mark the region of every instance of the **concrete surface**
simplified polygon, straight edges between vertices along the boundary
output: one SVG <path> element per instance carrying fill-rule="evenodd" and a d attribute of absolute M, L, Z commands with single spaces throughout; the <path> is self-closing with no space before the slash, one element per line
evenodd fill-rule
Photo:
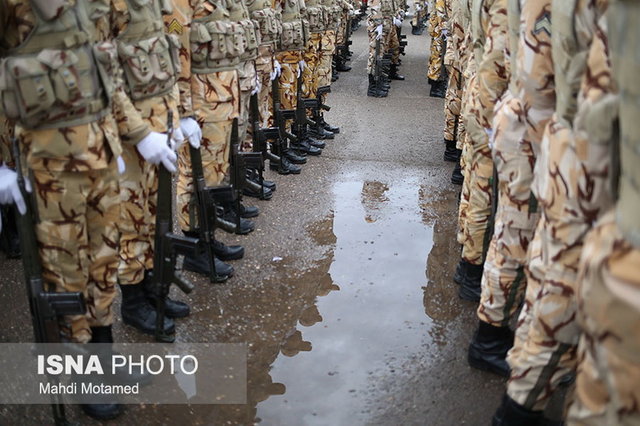
<path fill-rule="evenodd" d="M 267 175 L 279 185 L 272 201 L 256 201 L 263 212 L 256 221 L 256 231 L 248 236 L 219 235 L 227 243 L 242 243 L 248 252 L 245 260 L 233 262 L 237 275 L 224 285 L 212 285 L 204 278 L 190 275 L 199 285 L 191 296 L 173 295 L 192 304 L 192 316 L 177 322 L 178 342 L 249 342 L 249 404 L 240 406 L 128 406 L 126 414 L 111 424 L 134 425 L 177 424 L 352 425 L 487 425 L 499 401 L 505 382 L 491 375 L 468 368 L 465 351 L 476 322 L 474 305 L 459 300 L 452 275 L 460 254 L 455 239 L 458 188 L 448 183 L 453 165 L 442 161 L 443 100 L 428 98 L 426 64 L 429 41 L 428 36 L 411 36 L 408 22 L 404 23 L 409 42 L 401 71 L 408 78 L 403 82 L 394 82 L 388 98 L 380 99 L 366 97 L 367 38 L 364 26 L 354 34 L 352 72 L 341 73 L 327 102 L 333 107 L 325 118 L 343 129 L 318 158 L 311 158 L 300 176 Z M 19 261 L 1 260 L 0 265 L 1 318 L 0 342 L 30 341 L 32 337 Z M 0 406 L 0 424 L 51 424 L 49 408 L 45 406 Z M 114 333 L 119 341 L 147 342 L 152 339 L 122 325 L 119 319 Z M 83 424 L 94 424 L 75 407 L 69 407 L 70 417 Z"/>

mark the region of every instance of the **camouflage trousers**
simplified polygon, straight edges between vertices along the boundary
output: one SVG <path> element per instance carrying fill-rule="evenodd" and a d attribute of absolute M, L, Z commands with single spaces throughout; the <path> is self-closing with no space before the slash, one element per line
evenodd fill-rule
<path fill-rule="evenodd" d="M 421 8 L 421 10 L 416 12 L 414 8 L 414 14 L 411 20 L 411 24 L 414 28 L 418 26 L 420 22 L 424 22 L 425 19 L 428 12 L 426 5 L 426 4 Z"/>
<path fill-rule="evenodd" d="M 387 50 L 391 55 L 391 63 L 396 65 L 399 63 L 400 55 L 400 47 L 398 35 L 395 25 L 391 25 L 391 29 L 386 35 L 387 43 L 386 41 Z"/>
<path fill-rule="evenodd" d="M 428 61 L 428 71 L 427 75 L 428 79 L 436 81 L 440 80 L 443 76 L 444 73 L 442 72 L 444 56 L 445 44 L 444 36 L 439 32 L 436 36 L 432 36 L 430 47 L 430 55 Z"/>
<path fill-rule="evenodd" d="M 332 68 L 332 61 L 335 50 L 336 33 L 335 29 L 323 32 L 320 47 L 320 56 L 318 60 L 317 77 L 317 87 L 331 86 Z"/>
<path fill-rule="evenodd" d="M 274 50 L 272 45 L 261 45 L 259 48 L 259 55 L 256 61 L 256 69 L 258 76 L 258 80 L 261 85 L 258 94 L 258 101 L 260 117 L 260 122 L 262 127 L 268 127 L 271 116 L 271 106 L 272 102 L 271 91 L 271 84 L 270 75 L 274 67 Z"/>
<path fill-rule="evenodd" d="M 253 143 L 251 136 L 248 132 L 250 115 L 250 100 L 252 91 L 256 88 L 257 82 L 257 72 L 254 60 L 243 62 L 238 68 L 238 76 L 240 87 L 240 109 L 238 121 L 238 140 L 241 142 L 241 151 L 251 151 L 253 148 Z"/>
<path fill-rule="evenodd" d="M 470 102 L 469 97 L 470 89 L 475 83 L 475 74 L 465 81 L 463 76 L 464 83 L 460 105 L 461 111 L 459 123 L 463 126 L 463 130 L 459 138 L 456 143 L 456 148 L 462 151 L 460 160 L 461 172 L 464 178 L 460 196 L 458 220 L 457 242 L 463 246 L 465 239 L 466 220 L 470 194 L 470 190 L 471 176 L 470 172 L 471 160 L 470 138 L 466 131 L 464 110 L 466 106 Z"/>
<path fill-rule="evenodd" d="M 637 330 L 640 323 L 640 278 L 637 271 L 640 260 L 640 250 L 627 242 L 615 221 L 617 216 L 613 210 L 603 216 L 586 238 L 580 264 L 579 285 L 577 293 L 578 305 L 578 320 L 583 331 L 578 352 L 579 361 L 574 402 L 569 411 L 569 424 L 592 425 L 625 425 L 640 424 L 640 408 L 637 403 L 640 399 L 640 335 Z"/>
<path fill-rule="evenodd" d="M 523 118 L 521 101 L 512 97 L 507 91 L 493 120 L 494 137 L 493 146 L 493 156 L 498 178 L 498 203 L 494 226 L 494 231 L 488 250 L 483 271 L 481 300 L 477 312 L 480 320 L 495 326 L 502 327 L 508 326 L 511 319 L 522 302 L 526 285 L 525 267 L 527 263 L 527 253 L 539 216 L 536 203 L 531 190 L 535 157 L 525 140 L 527 128 Z"/>
<path fill-rule="evenodd" d="M 219 186 L 227 174 L 229 167 L 230 142 L 233 120 L 224 120 L 226 121 L 200 123 L 203 135 L 200 149 L 205 179 L 207 186 Z M 195 197 L 193 197 L 193 178 L 188 143 L 183 143 L 178 153 L 178 178 L 176 191 L 178 223 L 183 231 L 193 231 L 197 226 L 192 220 L 196 215 Z"/>
<path fill-rule="evenodd" d="M 303 56 L 306 66 L 302 73 L 302 95 L 306 98 L 315 98 L 319 84 L 320 63 L 323 33 L 312 33 L 309 40 L 307 42 L 306 50 L 304 51 Z"/>
<path fill-rule="evenodd" d="M 367 65 L 367 74 L 373 75 L 375 72 L 376 57 L 375 52 L 376 52 L 377 36 L 376 27 L 372 22 L 368 22 L 367 28 L 369 41 L 369 53 Z M 386 50 L 386 44 L 385 46 L 386 38 L 383 32 L 383 36 L 380 40 L 380 47 L 379 51 L 381 57 Z"/>
<path fill-rule="evenodd" d="M 340 22 L 338 28 L 336 32 L 336 38 L 335 42 L 336 46 L 341 46 L 345 44 L 346 38 L 347 25 L 349 17 L 347 12 L 343 12 L 341 16 Z"/>
<path fill-rule="evenodd" d="M 299 62 L 303 56 L 302 52 L 293 51 L 277 53 L 277 59 L 281 64 L 282 70 L 279 79 L 279 97 L 282 108 L 292 110 L 296 108 L 297 104 L 298 78 Z M 286 125 L 287 131 L 291 131 L 292 124 L 292 120 L 287 120 Z"/>
<path fill-rule="evenodd" d="M 444 111 L 445 117 L 444 140 L 451 141 L 456 141 L 461 140 L 460 136 L 463 131 L 464 127 L 461 122 L 462 121 L 460 116 L 461 110 L 461 101 L 463 82 L 461 72 L 450 66 L 449 79 L 445 100 Z"/>
<path fill-rule="evenodd" d="M 157 194 L 157 166 L 146 162 L 139 154 L 134 146 L 124 144 L 122 157 L 126 165 L 125 173 L 120 176 L 120 192 L 121 212 L 119 221 L 120 237 L 120 262 L 118 274 L 118 280 L 121 285 L 136 284 L 143 280 L 145 271 L 153 268 L 153 258 L 156 202 Z"/>
<path fill-rule="evenodd" d="M 120 201 L 117 172 L 114 164 L 111 168 L 80 172 L 59 172 L 43 170 L 33 170 L 33 185 L 39 218 L 36 229 L 43 269 L 43 280 L 51 286 L 50 291 L 83 292 L 87 308 L 87 314 L 66 317 L 61 329 L 66 338 L 76 342 L 87 343 L 91 338 L 91 327 L 112 325 L 113 321 L 112 303 L 117 293 L 116 287 L 119 261 L 118 252 Z"/>

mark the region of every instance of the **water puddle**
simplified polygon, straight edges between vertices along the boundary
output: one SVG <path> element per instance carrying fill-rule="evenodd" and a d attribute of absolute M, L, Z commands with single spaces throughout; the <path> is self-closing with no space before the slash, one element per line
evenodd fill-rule
<path fill-rule="evenodd" d="M 332 230 L 327 229 L 326 223 L 311 228 L 310 233 L 316 242 L 336 242 L 328 247 L 327 258 L 332 260 L 328 271 L 335 290 L 321 297 L 303 311 L 296 328 L 291 330 L 281 348 L 282 355 L 276 359 L 269 374 L 275 382 L 282 383 L 286 390 L 284 394 L 271 397 L 257 406 L 257 417 L 265 424 L 339 425 L 365 421 L 368 397 L 383 379 L 401 374 L 399 367 L 431 340 L 428 331 L 432 325 L 423 304 L 427 258 L 433 244 L 433 228 L 424 224 L 420 204 L 419 183 L 408 180 L 397 184 L 388 184 L 372 181 L 350 181 L 338 183 L 334 186 L 335 202 Z M 328 231 L 336 237 L 327 238 Z"/>

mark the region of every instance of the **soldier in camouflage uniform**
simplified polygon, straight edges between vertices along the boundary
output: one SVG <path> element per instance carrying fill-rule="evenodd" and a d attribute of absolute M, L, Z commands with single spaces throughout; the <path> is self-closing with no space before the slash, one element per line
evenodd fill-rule
<path fill-rule="evenodd" d="M 589 158 L 600 153 L 603 164 L 612 159 L 610 180 L 613 191 L 618 197 L 616 203 L 597 223 L 586 237 L 580 263 L 577 292 L 577 318 L 583 332 L 579 345 L 575 400 L 569 411 L 568 423 L 572 425 L 635 424 L 640 423 L 638 384 L 640 368 L 638 323 L 640 318 L 639 247 L 637 211 L 638 111 L 638 89 L 634 76 L 639 68 L 636 56 L 640 10 L 635 2 L 611 0 L 606 15 L 599 22 L 587 61 L 587 75 L 599 78 L 583 78 L 580 96 L 582 100 L 575 122 L 577 140 L 588 142 Z"/>
<path fill-rule="evenodd" d="M 356 13 L 354 0 L 339 0 L 338 3 L 342 8 L 339 26 L 336 35 L 336 50 L 334 57 L 337 72 L 347 72 L 351 70 L 351 67 L 346 64 L 349 59 L 349 46 L 345 45 L 349 37 L 348 31 L 352 31 L 352 27 L 348 24 L 353 23 L 353 18 Z"/>
<path fill-rule="evenodd" d="M 120 79 L 117 49 L 109 32 L 112 27 L 109 3 L 91 4 L 60 1 L 4 0 L 0 9 L 2 60 L 0 75 L 3 103 L 1 114 L 16 122 L 15 133 L 26 161 L 25 174 L 31 183 L 38 219 L 36 229 L 46 290 L 80 292 L 85 296 L 87 314 L 67 317 L 61 327 L 63 340 L 84 343 L 113 343 L 111 328 L 113 321 L 112 303 L 115 297 L 119 260 L 117 251 L 119 242 L 120 198 L 117 172 L 124 172 L 121 141 L 136 148 L 145 160 L 174 167 L 175 153 L 167 146 L 166 136 L 150 130 L 130 101 Z M 16 173 L 6 167 L 0 168 L 0 201 L 16 203 L 24 214 L 24 201 L 16 188 Z M 82 405 L 86 413 L 97 418 L 114 418 L 122 408 L 114 403 Z M 11 159 L 2 157 L 1 162 L 9 163 Z"/>
<path fill-rule="evenodd" d="M 178 62 L 178 43 L 176 39 L 166 36 L 162 24 L 162 14 L 170 11 L 162 10 L 159 3 L 149 3 L 141 7 L 126 0 L 114 0 L 111 7 L 112 23 L 112 34 L 119 46 L 119 55 L 125 81 L 125 89 L 138 113 L 150 129 L 157 132 L 164 132 L 169 125 L 166 121 L 168 110 L 173 112 L 176 143 L 181 143 L 183 139 L 179 124 L 177 108 L 179 97 L 176 82 Z M 150 280 L 149 271 L 153 270 L 153 259 L 157 181 L 157 167 L 147 162 L 133 146 L 124 145 L 122 158 L 126 167 L 120 179 L 121 212 L 119 221 L 120 237 L 120 260 L 118 279 L 123 296 L 121 310 L 124 323 L 131 325 L 148 334 L 154 334 L 156 321 L 155 304 L 147 285 Z M 170 318 L 186 317 L 189 313 L 189 307 L 184 303 L 166 299 L 165 333 L 173 333 L 174 325 Z M 151 80 L 137 70 L 138 61 L 148 61 Z M 147 43 L 168 46 L 151 56 L 144 48 Z"/>
<path fill-rule="evenodd" d="M 316 95 L 319 88 L 322 93 L 319 97 L 323 104 L 326 104 L 327 95 L 330 90 L 332 79 L 332 62 L 336 47 L 336 34 L 339 25 L 342 12 L 342 6 L 337 2 L 340 0 L 321 0 L 321 6 L 323 10 L 325 19 L 325 29 L 322 34 L 320 46 L 320 55 L 318 59 Z M 311 127 L 310 136 L 320 139 L 334 139 L 334 135 L 340 132 L 340 128 L 332 126 L 326 122 L 322 111 L 319 111 L 316 119 L 320 121 Z"/>
<path fill-rule="evenodd" d="M 505 418 L 504 424 L 521 424 L 523 418 L 540 419 L 547 403 L 562 381 L 576 371 L 576 348 L 580 333 L 576 320 L 578 269 L 585 234 L 611 204 L 607 183 L 608 167 L 606 151 L 602 151 L 602 141 L 588 144 L 587 133 L 591 139 L 602 137 L 611 126 L 602 121 L 608 114 L 595 114 L 582 122 L 576 112 L 584 108 L 584 98 L 578 99 L 582 80 L 590 78 L 587 68 L 587 57 L 594 35 L 598 32 L 597 24 L 606 9 L 607 2 L 590 0 L 560 1 L 552 0 L 552 54 L 554 66 L 556 100 L 555 111 L 546 128 L 537 158 L 532 188 L 541 208 L 541 216 L 530 248 L 529 267 L 536 294 L 528 290 L 526 298 L 535 297 L 519 321 L 519 328 L 524 326 L 527 334 L 517 339 L 508 360 L 512 372 L 506 396 L 497 415 Z M 594 133 L 581 131 L 580 126 L 593 126 Z M 599 86 L 608 80 L 599 78 L 595 84 Z M 600 62 L 606 57 L 599 56 Z"/>
<path fill-rule="evenodd" d="M 457 141 L 461 136 L 461 132 L 463 132 L 463 125 L 461 128 L 461 98 L 463 85 L 463 81 L 461 71 L 461 52 L 463 47 L 464 35 L 464 29 L 462 25 L 462 4 L 461 0 L 451 0 L 446 3 L 449 18 L 446 23 L 447 39 L 446 52 L 444 58 L 444 65 L 447 70 L 448 80 L 444 111 L 445 118 L 444 137 L 445 149 L 444 156 L 444 161 L 455 162 L 459 164 L 461 151 L 456 148 Z"/>
<path fill-rule="evenodd" d="M 393 0 L 371 0 L 368 5 L 367 27 L 369 39 L 369 52 L 367 68 L 369 83 L 367 96 L 384 97 L 388 95 L 388 83 L 384 83 L 386 87 L 376 86 L 376 78 L 383 78 L 375 75 L 376 61 L 380 59 L 390 49 L 389 42 L 394 42 L 389 32 L 395 32 L 394 23 L 397 19 L 393 14 L 396 12 Z M 376 57 L 376 47 L 378 39 L 380 44 L 378 57 Z"/>
<path fill-rule="evenodd" d="M 550 14 L 551 0 L 508 0 L 509 41 L 509 55 L 506 59 L 511 77 L 508 89 L 493 120 L 493 156 L 498 178 L 498 205 L 495 217 L 495 231 L 489 246 L 483 272 L 481 301 L 478 309 L 479 327 L 469 348 L 469 361 L 474 367 L 487 369 L 508 377 L 509 368 L 505 360 L 507 352 L 511 347 L 513 336 L 509 328 L 509 324 L 521 303 L 527 284 L 525 269 L 527 265 L 527 253 L 539 216 L 536 200 L 531 191 L 536 154 L 542 139 L 543 131 L 552 114 L 555 100 L 553 81 L 553 68 L 551 58 Z"/>
<path fill-rule="evenodd" d="M 469 165 L 467 170 L 470 174 L 465 181 L 470 180 L 468 184 L 469 196 L 465 211 L 464 238 L 462 256 L 459 266 L 460 297 L 466 300 L 480 301 L 480 288 L 484 259 L 491 235 L 490 222 L 493 191 L 492 187 L 493 163 L 489 141 L 492 130 L 494 107 L 501 98 L 506 88 L 508 77 L 504 55 L 507 27 L 506 0 L 474 0 L 472 4 L 472 24 L 474 55 L 477 66 L 477 73 L 469 81 L 464 108 L 465 127 L 468 140 L 467 150 Z"/>
<path fill-rule="evenodd" d="M 412 32 L 413 35 L 421 35 L 424 30 L 424 26 L 428 16 L 428 1 L 424 0 L 414 0 L 414 12 L 413 16 L 411 20 Z"/>
<path fill-rule="evenodd" d="M 229 166 L 230 139 L 233 119 L 239 117 L 240 89 L 237 70 L 244 44 L 244 29 L 229 20 L 230 13 L 224 0 L 175 0 L 173 14 L 165 18 L 170 32 L 179 37 L 181 69 L 178 81 L 180 117 L 194 117 L 201 129 L 202 139 L 200 149 L 206 186 L 220 186 L 228 172 Z M 179 150 L 179 175 L 176 188 L 178 224 L 186 235 L 197 235 L 197 209 L 195 203 L 189 146 L 185 143 Z M 242 257 L 243 249 L 238 246 L 227 247 L 216 241 L 214 245 L 216 272 L 221 278 L 233 275 L 233 268 L 217 258 L 234 259 Z M 204 272 L 197 264 L 209 263 L 207 259 L 189 259 L 185 260 L 185 268 L 199 272 Z M 222 219 L 235 224 L 237 212 L 230 206 L 225 205 Z M 239 233 L 247 233 L 253 231 L 253 223 L 241 217 Z M 209 29 L 216 31 L 213 38 Z"/>
<path fill-rule="evenodd" d="M 445 97 L 446 91 L 447 77 L 443 62 L 446 49 L 445 47 L 447 36 L 446 28 L 448 19 L 447 12 L 447 2 L 451 0 L 435 0 L 434 7 L 429 19 L 429 33 L 431 38 L 427 77 L 431 87 L 430 94 L 431 97 Z"/>

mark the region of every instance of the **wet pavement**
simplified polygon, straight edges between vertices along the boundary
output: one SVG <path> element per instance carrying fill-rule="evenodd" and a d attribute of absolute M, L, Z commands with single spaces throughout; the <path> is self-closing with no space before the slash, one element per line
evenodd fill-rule
<path fill-rule="evenodd" d="M 429 98 L 425 74 L 429 37 L 408 35 L 409 44 L 402 69 L 408 80 L 393 83 L 388 99 L 366 98 L 366 32 L 364 26 L 354 34 L 352 72 L 341 73 L 328 100 L 333 109 L 325 117 L 343 130 L 318 158 L 311 158 L 300 176 L 267 175 L 279 185 L 272 201 L 256 201 L 263 213 L 256 220 L 256 231 L 248 236 L 219 235 L 227 243 L 242 243 L 247 251 L 246 259 L 234 263 L 236 276 L 223 285 L 211 285 L 205 278 L 189 275 L 199 286 L 188 296 L 173 294 L 192 305 L 192 316 L 176 322 L 178 342 L 248 342 L 248 405 L 206 406 L 128 406 L 126 414 L 111 424 L 135 425 L 178 424 L 351 425 L 487 425 L 499 401 L 505 382 L 490 375 L 470 369 L 466 363 L 466 348 L 476 322 L 474 305 L 459 300 L 452 276 L 460 252 L 455 240 L 458 188 L 449 183 L 452 165 L 442 162 L 443 100 Z M 0 342 L 31 341 L 29 319 L 19 262 L 1 259 L 0 264 L 1 318 Z M 0 406 L 0 424 L 49 424 L 49 408 L 45 406 Z M 122 325 L 119 319 L 114 333 L 119 341 L 147 342 L 152 339 Z M 70 407 L 70 417 L 84 424 L 93 424 L 75 407 Z"/>

